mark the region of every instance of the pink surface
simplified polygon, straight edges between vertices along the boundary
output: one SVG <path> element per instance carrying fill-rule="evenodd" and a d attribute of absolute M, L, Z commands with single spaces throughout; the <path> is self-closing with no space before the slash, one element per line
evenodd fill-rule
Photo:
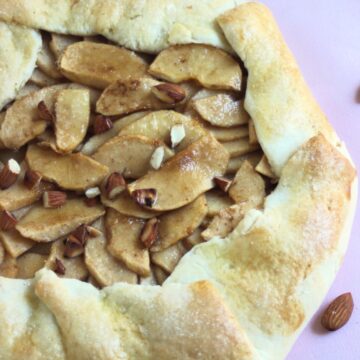
<path fill-rule="evenodd" d="M 289 46 L 292 50 L 309 85 L 318 101 L 341 137 L 345 142 L 360 172 L 360 0 L 263 0 L 271 9 L 277 20 Z M 360 359 L 360 243 L 359 239 L 360 227 L 360 212 L 358 207 L 348 251 L 342 267 L 320 310 L 309 323 L 289 355 L 287 360 L 351 360 Z M 323 331 L 319 323 L 319 318 L 323 309 L 335 296 L 348 291 L 352 292 L 355 304 L 353 316 L 345 327 L 336 332 L 331 333 Z"/>

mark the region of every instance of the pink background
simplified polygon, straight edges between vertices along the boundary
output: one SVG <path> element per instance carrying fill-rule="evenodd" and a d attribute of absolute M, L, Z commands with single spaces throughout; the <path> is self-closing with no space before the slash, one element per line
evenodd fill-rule
<path fill-rule="evenodd" d="M 345 142 L 360 172 L 360 0 L 261 0 L 270 7 L 276 18 L 289 46 L 292 50 L 309 85 L 318 101 L 341 137 Z M 314 316 L 288 356 L 288 360 L 351 360 L 360 359 L 360 243 L 359 239 L 360 227 L 360 212 L 358 207 L 348 251 L 342 267 L 319 312 Z M 348 291 L 352 292 L 355 304 L 355 308 L 352 317 L 347 325 L 336 332 L 330 333 L 322 330 L 319 320 L 322 311 L 331 300 L 340 294 Z"/>

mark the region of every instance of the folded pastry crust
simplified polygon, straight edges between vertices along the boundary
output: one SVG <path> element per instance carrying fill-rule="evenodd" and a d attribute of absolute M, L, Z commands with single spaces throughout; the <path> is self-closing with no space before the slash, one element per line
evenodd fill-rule
<path fill-rule="evenodd" d="M 357 177 L 350 158 L 313 98 L 268 9 L 259 3 L 247 3 L 231 9 L 218 18 L 219 28 L 212 22 L 215 16 L 236 5 L 237 1 L 156 1 L 158 18 L 148 15 L 155 1 L 137 1 L 121 27 L 122 15 L 132 2 L 91 1 L 88 12 L 84 11 L 84 1 L 13 1 L 0 0 L 0 19 L 54 31 L 76 34 L 92 34 L 98 32 L 125 46 L 138 50 L 156 51 L 172 43 L 199 41 L 227 48 L 220 29 L 249 72 L 245 106 L 254 122 L 260 143 L 280 180 L 274 192 L 266 198 L 264 210 L 250 210 L 232 234 L 227 239 L 215 239 L 195 247 L 181 259 L 175 270 L 162 287 L 156 286 L 117 284 L 100 291 L 80 281 L 60 279 L 49 270 L 41 270 L 32 281 L 0 279 L 0 359 L 148 359 L 265 359 L 278 360 L 284 358 L 301 331 L 320 304 L 332 282 L 346 250 L 357 197 Z M 184 18 L 184 4 L 195 9 L 187 24 L 191 36 L 170 37 L 184 29 L 174 19 Z M 126 24 L 135 24 L 138 16 L 149 21 L 141 24 L 143 29 L 162 29 L 157 37 L 151 31 L 147 37 L 136 27 L 129 29 Z M 107 15 L 113 30 L 102 31 Z M 33 16 L 33 10 L 46 16 Z M 106 9 L 109 3 L 112 7 L 111 15 Z M 199 13 L 204 5 L 211 9 Z M 172 18 L 170 27 L 167 17 Z M 115 22 L 121 25 L 114 29 Z"/>

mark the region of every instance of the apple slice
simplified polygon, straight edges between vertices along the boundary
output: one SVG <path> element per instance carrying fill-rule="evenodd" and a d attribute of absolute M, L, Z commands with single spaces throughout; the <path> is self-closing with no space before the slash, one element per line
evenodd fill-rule
<path fill-rule="evenodd" d="M 81 40 L 81 38 L 79 37 L 68 35 L 64 35 L 53 33 L 51 33 L 51 39 L 49 43 L 49 47 L 56 59 L 59 59 L 67 47 Z"/>
<path fill-rule="evenodd" d="M 51 50 L 50 50 L 48 37 L 44 36 L 43 35 L 42 47 L 38 55 L 37 59 L 36 64 L 39 68 L 42 71 L 48 76 L 56 80 L 62 79 L 63 77 L 59 70 L 57 66 L 55 57 Z"/>
<path fill-rule="evenodd" d="M 154 76 L 168 81 L 177 83 L 190 80 L 195 80 L 207 88 L 231 90 L 241 91 L 242 73 L 239 64 L 233 57 L 222 50 L 211 46 L 199 44 L 189 44 L 187 45 L 181 45 L 170 47 L 162 51 L 151 65 L 149 71 Z"/>
<path fill-rule="evenodd" d="M 177 154 L 165 163 L 159 170 L 149 172 L 147 175 L 128 185 L 128 189 L 130 194 L 137 190 L 148 189 L 156 189 L 157 200 L 152 204 L 151 209 L 158 211 L 165 211 L 179 208 L 194 201 L 197 197 L 214 186 L 213 181 L 214 177 L 223 175 L 226 169 L 229 157 L 227 151 L 211 136 L 205 136 Z"/>
<path fill-rule="evenodd" d="M 139 283 L 140 285 L 151 286 L 157 285 L 157 283 L 153 269 L 151 269 L 150 274 L 149 276 L 145 277 L 140 277 L 139 279 Z"/>
<path fill-rule="evenodd" d="M 23 237 L 17 230 L 13 229 L 9 231 L 0 231 L 0 239 L 6 250 L 12 257 L 17 257 L 21 255 L 33 247 L 36 243 L 33 241 L 24 237 Z"/>
<path fill-rule="evenodd" d="M 154 274 L 156 280 L 159 285 L 162 285 L 168 277 L 170 275 L 161 268 L 157 266 L 153 266 L 153 270 Z"/>
<path fill-rule="evenodd" d="M 99 185 L 108 173 L 108 168 L 92 159 L 80 153 L 64 155 L 58 154 L 49 148 L 44 148 L 34 145 L 30 145 L 26 154 L 26 160 L 30 168 L 31 169 L 40 173 L 44 179 L 55 182 L 61 187 L 65 189 L 81 191 Z"/>
<path fill-rule="evenodd" d="M 60 71 L 70 80 L 101 89 L 105 88 L 115 81 L 120 80 L 125 81 L 131 78 L 136 79 L 143 77 L 146 73 L 148 67 L 145 61 L 133 52 L 126 49 L 111 45 L 84 41 L 73 44 L 67 47 L 60 58 Z"/>
<path fill-rule="evenodd" d="M 246 160 L 250 162 L 253 166 L 256 166 L 259 162 L 263 155 L 263 153 L 260 149 L 259 151 L 252 152 L 245 155 L 238 156 L 230 159 L 226 172 L 226 174 L 235 174 L 238 170 L 243 162 Z"/>
<path fill-rule="evenodd" d="M 16 259 L 10 256 L 9 254 L 5 253 L 4 259 L 3 260 L 1 264 L 0 262 L 0 276 L 10 278 L 16 278 L 18 270 L 17 263 Z"/>
<path fill-rule="evenodd" d="M 249 143 L 252 145 L 258 144 L 259 143 L 258 140 L 255 128 L 254 121 L 251 119 L 250 119 L 248 124 L 249 134 Z"/>
<path fill-rule="evenodd" d="M 187 251 L 183 244 L 179 242 L 175 244 L 160 252 L 152 253 L 151 256 L 151 261 L 158 266 L 168 273 L 172 273 L 178 263 L 182 257 Z"/>
<path fill-rule="evenodd" d="M 218 214 L 221 210 L 229 207 L 234 204 L 232 200 L 231 200 L 227 194 L 222 191 L 218 190 L 211 190 L 205 193 L 205 194 L 208 207 L 208 216 L 212 217 Z"/>
<path fill-rule="evenodd" d="M 21 88 L 18 92 L 16 96 L 16 100 L 18 100 L 35 92 L 40 90 L 40 87 L 35 84 L 34 84 L 30 82 L 26 83 L 24 87 Z M 6 119 L 5 118 L 5 113 L 4 111 L 4 115 L 2 120 Z M 1 126 L 1 121 L 0 124 Z"/>
<path fill-rule="evenodd" d="M 186 237 L 192 234 L 195 229 L 200 225 L 207 214 L 208 209 L 205 196 L 201 195 L 191 203 L 181 208 L 162 215 L 159 219 L 159 235 L 158 239 L 150 249 L 153 252 L 163 251 Z"/>
<path fill-rule="evenodd" d="M 277 177 L 272 170 L 270 165 L 266 156 L 264 155 L 258 163 L 255 168 L 256 171 L 261 174 L 272 179 L 276 179 Z"/>
<path fill-rule="evenodd" d="M 160 141 L 151 139 L 141 135 L 121 135 L 113 138 L 101 146 L 92 156 L 93 159 L 109 168 L 109 172 L 119 172 L 125 177 L 136 179 L 146 174 L 151 168 L 151 157 L 155 150 L 160 146 L 164 148 L 164 162 L 174 155 L 173 151 Z"/>
<path fill-rule="evenodd" d="M 107 211 L 105 223 L 108 239 L 108 246 L 107 248 L 111 255 L 112 255 L 126 265 L 128 269 L 142 276 L 150 276 L 150 262 L 149 251 L 144 246 L 140 240 L 140 235 L 145 224 L 145 220 L 125 216 L 111 209 Z"/>
<path fill-rule="evenodd" d="M 28 279 L 33 278 L 36 272 L 45 266 L 45 262 L 47 258 L 47 256 L 34 253 L 27 253 L 17 258 L 17 268 L 18 266 L 17 278 L 22 279 Z"/>
<path fill-rule="evenodd" d="M 119 134 L 122 135 L 138 135 L 140 134 L 154 140 L 160 140 L 167 144 L 171 144 L 170 136 L 172 128 L 177 125 L 183 125 L 185 133 L 185 137 L 177 147 L 177 150 L 182 150 L 208 133 L 198 122 L 193 120 L 188 117 L 174 111 L 166 110 L 152 112 L 122 129 Z"/>
<path fill-rule="evenodd" d="M 89 208 L 81 197 L 76 199 L 69 199 L 62 207 L 49 209 L 45 208 L 41 205 L 36 205 L 17 223 L 16 228 L 22 236 L 40 242 L 47 242 L 55 240 L 62 236 L 64 236 L 75 230 L 80 225 L 90 223 L 94 221 L 105 213 L 104 208 L 100 205 L 96 205 Z"/>
<path fill-rule="evenodd" d="M 59 150 L 63 152 L 71 152 L 81 143 L 85 136 L 88 128 L 90 115 L 90 92 L 86 89 L 65 89 L 59 91 L 55 107 L 55 112 L 56 118 L 55 125 L 56 145 Z"/>
<path fill-rule="evenodd" d="M 230 158 L 232 158 L 248 154 L 260 148 L 261 147 L 257 144 L 251 145 L 248 138 L 244 138 L 236 140 L 227 142 L 223 142 L 222 144 L 228 152 L 230 156 Z"/>
<path fill-rule="evenodd" d="M 237 140 L 243 138 L 247 138 L 249 134 L 248 127 L 246 126 L 236 126 L 227 128 L 223 128 L 215 126 L 208 125 L 204 127 L 220 142 L 225 142 Z"/>
<path fill-rule="evenodd" d="M 35 68 L 29 80 L 31 84 L 35 85 L 41 88 L 46 87 L 52 86 L 60 83 L 61 81 L 53 79 L 37 68 Z"/>
<path fill-rule="evenodd" d="M 202 230 L 201 229 L 199 226 L 193 233 L 182 241 L 183 244 L 187 250 L 190 250 L 195 246 L 203 242 L 204 242 L 204 240 L 201 235 Z"/>
<path fill-rule="evenodd" d="M 96 135 L 92 136 L 84 145 L 81 150 L 82 153 L 86 155 L 92 155 L 99 147 L 118 134 L 120 130 L 132 123 L 138 120 L 144 116 L 148 114 L 148 112 L 139 112 L 124 117 L 120 119 L 113 123 L 113 127 L 109 130 L 103 133 Z"/>
<path fill-rule="evenodd" d="M 124 282 L 133 284 L 137 284 L 137 274 L 126 268 L 124 264 L 119 261 L 110 254 L 106 248 L 107 242 L 105 235 L 105 227 L 103 217 L 94 223 L 92 226 L 96 228 L 100 231 L 99 235 L 95 237 L 89 237 L 85 246 L 85 263 L 90 273 L 96 280 L 100 286 L 109 286 L 118 282 Z"/>

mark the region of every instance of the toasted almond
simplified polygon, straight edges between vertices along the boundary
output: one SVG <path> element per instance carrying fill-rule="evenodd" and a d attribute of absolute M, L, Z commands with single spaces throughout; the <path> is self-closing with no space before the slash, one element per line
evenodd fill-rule
<path fill-rule="evenodd" d="M 151 262 L 157 265 L 170 274 L 175 268 L 182 256 L 186 253 L 186 249 L 183 244 L 180 242 L 160 252 L 151 253 Z"/>
<path fill-rule="evenodd" d="M 67 199 L 67 195 L 65 192 L 59 191 L 45 191 L 43 195 L 43 206 L 46 208 L 57 208 L 62 206 L 66 203 Z"/>
<path fill-rule="evenodd" d="M 84 245 L 77 237 L 72 234 L 71 234 L 66 238 L 65 243 L 64 255 L 69 258 L 73 258 L 82 255 L 84 252 Z"/>
<path fill-rule="evenodd" d="M 156 148 L 153 153 L 150 160 L 150 163 L 153 169 L 158 170 L 161 166 L 163 162 L 165 154 L 165 151 L 163 146 L 160 146 Z"/>
<path fill-rule="evenodd" d="M 66 269 L 63 263 L 60 259 L 56 258 L 55 257 L 54 267 L 53 271 L 59 275 L 65 275 Z"/>
<path fill-rule="evenodd" d="M 93 133 L 99 135 L 97 134 L 101 134 L 110 130 L 113 128 L 113 124 L 110 118 L 106 116 L 102 115 L 96 115 L 93 125 Z"/>
<path fill-rule="evenodd" d="M 232 183 L 233 182 L 229 179 L 225 177 L 219 176 L 214 178 L 214 181 L 218 188 L 220 188 L 223 192 L 227 193 L 229 189 Z"/>
<path fill-rule="evenodd" d="M 41 174 L 35 171 L 33 171 L 29 169 L 27 169 L 24 176 L 23 183 L 26 188 L 30 190 L 39 188 L 42 178 Z"/>
<path fill-rule="evenodd" d="M 171 147 L 174 148 L 178 145 L 179 145 L 181 141 L 185 138 L 186 134 L 184 125 L 182 124 L 176 124 L 178 125 L 174 125 L 171 129 L 170 135 L 171 137 Z"/>
<path fill-rule="evenodd" d="M 179 45 L 170 47 L 162 51 L 151 65 L 149 71 L 153 75 L 168 81 L 177 83 L 189 80 L 196 80 L 205 87 L 211 88 L 222 89 L 240 90 L 242 75 L 240 67 L 236 60 L 232 56 L 221 50 L 211 46 L 199 44 L 189 44 L 185 45 Z"/>
<path fill-rule="evenodd" d="M 323 327 L 330 331 L 335 331 L 339 329 L 345 325 L 349 320 L 352 314 L 354 306 L 352 295 L 350 292 L 341 295 L 334 299 L 327 308 L 323 314 L 321 319 L 321 323 Z"/>
<path fill-rule="evenodd" d="M 152 87 L 152 91 L 155 96 L 160 100 L 165 103 L 170 104 L 174 104 L 180 102 L 184 100 L 186 96 L 185 90 L 180 86 L 176 84 L 166 83 L 161 83 L 163 84 L 159 84 Z"/>
<path fill-rule="evenodd" d="M 150 208 L 156 203 L 157 197 L 157 193 L 156 189 L 150 188 L 148 189 L 139 189 L 135 190 L 130 193 L 133 198 L 136 202 L 138 204 L 141 206 L 145 206 L 149 208 Z"/>
<path fill-rule="evenodd" d="M 89 227 L 83 224 L 82 224 L 72 232 L 69 236 L 70 238 L 70 236 L 76 239 L 80 245 L 85 245 L 89 235 L 88 227 L 89 229 Z"/>
<path fill-rule="evenodd" d="M 17 221 L 16 217 L 10 212 L 6 210 L 2 210 L 0 214 L 0 229 L 4 231 L 7 231 L 12 229 L 16 227 Z"/>
<path fill-rule="evenodd" d="M 126 182 L 124 178 L 120 173 L 116 172 L 114 172 L 108 177 L 105 188 L 106 194 L 106 195 L 109 199 L 113 199 L 126 189 Z"/>
<path fill-rule="evenodd" d="M 8 188 L 14 184 L 17 180 L 21 170 L 20 166 L 16 160 L 12 159 L 10 159 L 5 166 L 1 169 L 0 174 L 0 188 L 3 190 Z"/>
<path fill-rule="evenodd" d="M 150 248 L 155 242 L 158 238 L 159 234 L 159 220 L 156 218 L 152 218 L 147 221 L 143 229 L 142 230 L 140 237 L 141 242 L 144 244 L 145 248 Z"/>
<path fill-rule="evenodd" d="M 89 237 L 97 237 L 102 235 L 102 231 L 99 229 L 93 226 L 86 226 L 86 229 L 88 233 Z"/>
<path fill-rule="evenodd" d="M 47 256 L 45 255 L 38 254 L 34 253 L 27 253 L 20 256 L 17 260 L 17 268 L 18 266 L 17 278 L 22 279 L 29 279 L 34 277 L 35 273 L 39 270 L 44 267 Z"/>
<path fill-rule="evenodd" d="M 97 205 L 98 205 L 99 202 L 97 197 L 93 198 L 85 198 L 84 200 L 85 204 L 89 207 L 93 207 Z"/>
<path fill-rule="evenodd" d="M 55 119 L 55 117 L 54 115 L 49 109 L 43 100 L 39 102 L 37 106 L 38 111 L 38 115 L 40 119 L 50 123 L 53 123 Z"/>
<path fill-rule="evenodd" d="M 99 187 L 91 187 L 93 188 L 88 188 L 85 192 L 85 196 L 89 199 L 95 198 L 100 195 L 101 195 L 101 192 Z"/>

